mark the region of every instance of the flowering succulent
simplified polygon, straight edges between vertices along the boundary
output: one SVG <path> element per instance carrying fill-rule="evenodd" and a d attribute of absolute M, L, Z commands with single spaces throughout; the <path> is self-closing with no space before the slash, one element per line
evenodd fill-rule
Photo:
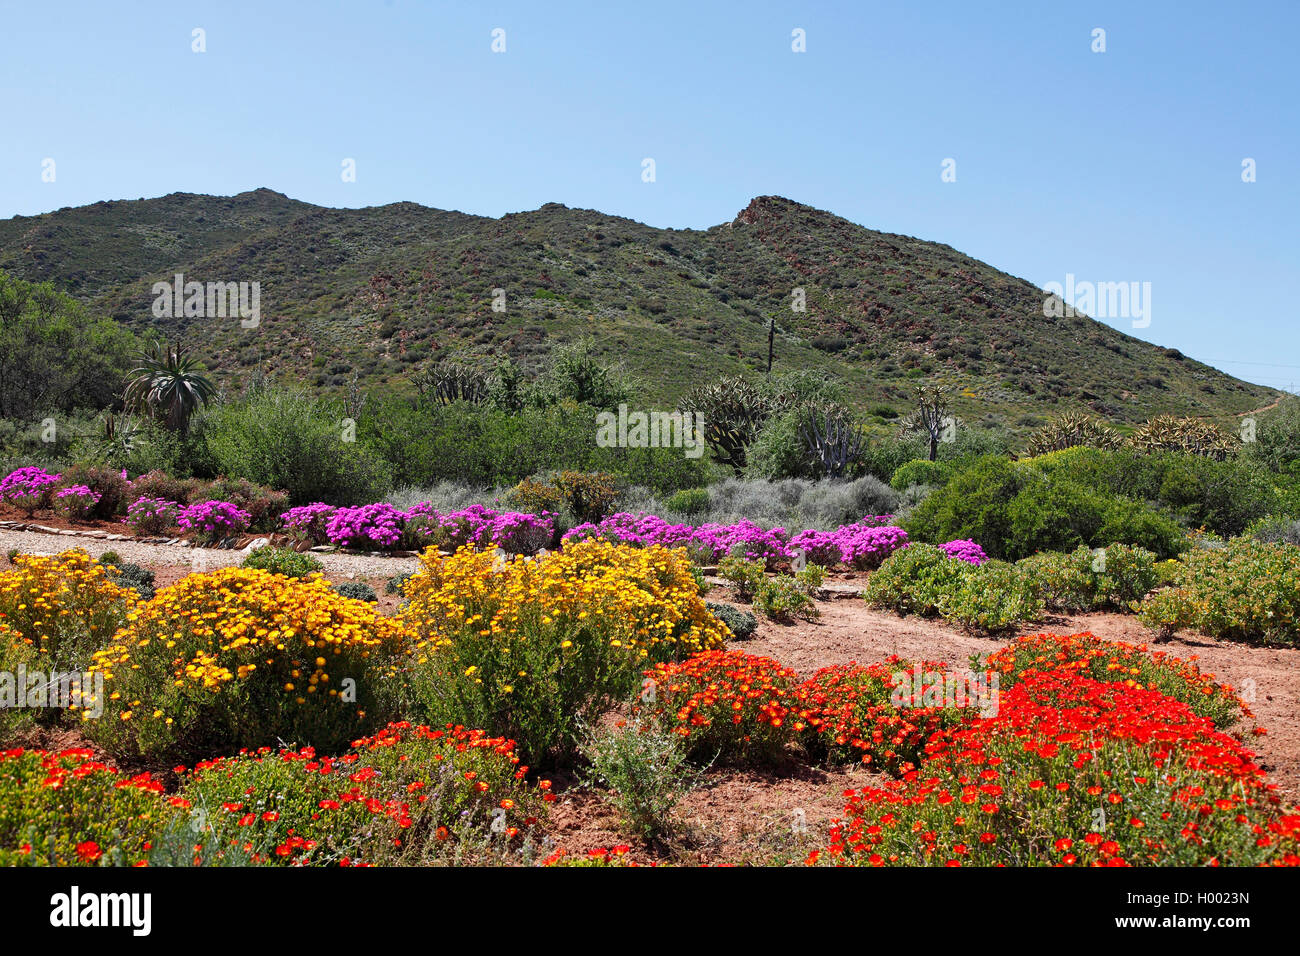
<path fill-rule="evenodd" d="M 497 514 L 486 527 L 480 545 L 496 545 L 511 554 L 532 554 L 549 544 L 554 534 L 554 516 L 547 514 L 541 515 L 513 512 Z"/>
<path fill-rule="evenodd" d="M 1087 632 L 1064 636 L 1046 633 L 1021 637 L 985 658 L 983 665 L 1000 676 L 1001 687 L 1007 688 L 1023 673 L 1036 670 L 1073 671 L 1099 681 L 1119 681 L 1129 685 L 1158 691 L 1189 706 L 1197 715 L 1210 718 L 1218 729 L 1227 729 L 1254 716 L 1247 704 L 1229 685 L 1215 680 L 1215 675 L 1201 671 L 1194 656 L 1187 659 L 1176 658 L 1162 651 L 1151 652 L 1146 646 L 1100 639 Z"/>
<path fill-rule="evenodd" d="M 176 502 L 158 498 L 139 498 L 128 507 L 124 523 L 130 526 L 135 533 L 143 535 L 158 535 L 176 525 L 181 508 Z"/>
<path fill-rule="evenodd" d="M 48 472 L 38 467 L 33 466 L 17 469 L 0 480 L 0 501 L 15 505 L 30 514 L 40 507 L 48 506 L 55 486 L 60 479 L 60 475 Z"/>
<path fill-rule="evenodd" d="M 988 561 L 988 557 L 980 545 L 970 539 L 958 539 L 938 545 L 948 556 L 978 566 Z"/>
<path fill-rule="evenodd" d="M 177 517 L 177 524 L 185 530 L 195 532 L 199 539 L 210 542 L 237 535 L 246 530 L 251 520 L 251 515 L 228 502 L 210 500 L 189 505 L 180 511 Z"/>
<path fill-rule="evenodd" d="M 974 714 L 935 701 L 928 705 L 916 687 L 900 686 L 899 674 L 921 673 L 923 681 L 947 678 L 947 666 L 930 661 L 917 665 L 892 655 L 884 661 L 865 666 L 854 663 L 824 667 L 798 688 L 809 731 L 804 744 L 813 755 L 825 755 L 836 762 L 858 761 L 872 769 L 899 774 L 915 769 L 922 761 L 925 744 L 933 734 Z"/>
<path fill-rule="evenodd" d="M 679 662 L 660 663 L 645 672 L 646 683 L 641 695 L 642 706 L 666 719 L 674 732 L 683 738 L 692 757 L 742 763 L 758 763 L 778 760 L 787 744 L 808 725 L 795 689 L 797 674 L 773 660 L 736 651 L 710 650 L 697 653 Z"/>
<path fill-rule="evenodd" d="M 164 784 L 146 772 L 129 777 L 98 761 L 89 749 L 69 749 L 58 752 L 16 749 L 0 751 L 0 825 L 0 866 L 51 866 L 146 865 L 153 833 L 174 813 L 175 800 L 163 796 Z"/>
<path fill-rule="evenodd" d="M 221 860 L 295 866 L 424 863 L 444 852 L 460 859 L 481 851 L 501 853 L 519 845 L 537 823 L 544 803 L 554 801 L 549 782 L 525 783 L 528 768 L 521 764 L 512 741 L 456 726 L 438 729 L 402 722 L 390 724 L 373 736 L 357 740 L 340 756 L 321 755 L 313 748 L 274 750 L 267 746 L 235 757 L 204 761 L 182 776 L 181 796 L 188 805 L 212 808 L 208 827 L 200 834 L 198 850 Z"/>
<path fill-rule="evenodd" d="M 95 507 L 100 501 L 102 496 L 85 485 L 73 485 L 59 490 L 54 494 L 53 505 L 56 511 L 71 520 L 84 520 L 88 518 Z"/>
<path fill-rule="evenodd" d="M 330 539 L 327 527 L 329 520 L 337 509 L 333 506 L 319 502 L 292 508 L 284 512 L 281 517 L 282 524 L 286 532 L 295 539 L 315 545 L 325 545 Z"/>
<path fill-rule="evenodd" d="M 1174 865 L 1299 865 L 1300 816 L 1281 813 L 1279 801 L 1250 753 L 1182 703 L 1155 691 L 1116 681 L 1096 681 L 1071 669 L 1026 672 L 1001 698 L 996 715 L 933 735 L 923 767 L 890 784 L 849 791 L 846 818 L 832 827 L 830 846 L 810 855 L 808 862 L 869 865 Z"/>
<path fill-rule="evenodd" d="M 342 547 L 353 548 L 377 548 L 389 549 L 397 547 L 401 539 L 405 517 L 402 511 L 387 503 L 376 503 L 363 506 L 337 509 L 326 521 L 326 532 L 331 542 Z"/>
<path fill-rule="evenodd" d="M 878 518 L 871 517 L 853 524 L 843 526 L 831 532 L 809 530 L 801 532 L 790 540 L 789 549 L 791 553 L 802 552 L 810 562 L 830 566 L 845 564 L 858 569 L 877 568 L 889 555 L 907 545 L 907 533 L 900 527 L 876 524 Z"/>
<path fill-rule="evenodd" d="M 579 525 L 564 535 L 564 542 L 597 537 L 621 543 L 643 546 L 685 547 L 702 562 L 714 563 L 727 556 L 761 561 L 768 566 L 801 553 L 811 562 L 827 566 L 846 564 L 861 568 L 875 567 L 891 553 L 907 543 L 906 531 L 887 524 L 892 515 L 866 516 L 857 522 L 832 531 L 804 530 L 792 536 L 783 528 L 765 529 L 748 520 L 728 524 L 710 523 L 696 527 L 683 524 L 670 524 L 658 516 L 618 513 L 596 524 Z"/>

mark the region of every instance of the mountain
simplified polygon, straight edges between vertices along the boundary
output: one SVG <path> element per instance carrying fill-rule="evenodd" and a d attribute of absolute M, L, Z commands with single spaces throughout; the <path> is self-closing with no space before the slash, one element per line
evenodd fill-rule
<path fill-rule="evenodd" d="M 1084 316 L 1044 317 L 1042 289 L 938 243 L 873 230 L 781 197 L 757 197 L 732 221 L 704 230 L 659 229 L 604 213 L 552 204 L 495 219 L 401 203 L 361 209 L 325 209 L 261 188 L 229 198 L 176 193 L 156 199 L 108 202 L 0 221 L 0 268 L 30 281 L 48 281 L 139 332 L 182 337 L 225 379 L 236 382 L 255 367 L 337 389 L 359 376 L 363 384 L 400 388 L 414 370 L 440 357 L 466 351 L 511 356 L 524 367 L 538 367 L 556 343 L 591 335 L 599 352 L 621 363 L 643 383 L 645 401 L 672 402 L 692 385 L 721 374 L 765 369 L 770 321 L 776 319 L 775 370 L 806 369 L 844 379 L 856 404 L 885 418 L 904 408 L 916 380 L 939 377 L 960 387 L 957 411 L 967 422 L 1029 427 L 1055 411 L 1076 407 L 1119 421 L 1138 422 L 1163 411 L 1225 419 L 1272 402 L 1279 393 L 1234 378 L 1172 350 L 1152 345 Z M 180 273 L 190 282 L 259 282 L 261 322 L 245 329 L 237 318 L 155 317 L 153 284 Z M 791 309 L 797 289 L 803 289 L 805 311 Z"/>

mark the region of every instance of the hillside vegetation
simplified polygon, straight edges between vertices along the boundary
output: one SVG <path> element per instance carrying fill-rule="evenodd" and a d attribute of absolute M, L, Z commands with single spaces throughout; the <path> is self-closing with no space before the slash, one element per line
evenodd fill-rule
<path fill-rule="evenodd" d="M 1163 412 L 1226 419 L 1272 402 L 1276 394 L 1082 316 L 1044 318 L 1042 290 L 941 244 L 866 229 L 834 215 L 778 197 L 755 198 L 733 221 L 705 230 L 658 229 L 603 213 L 554 205 L 493 219 L 402 203 L 362 209 L 319 208 L 262 188 L 233 198 L 175 194 L 156 199 L 102 203 L 0 222 L 0 269 L 28 281 L 45 281 L 135 331 L 181 338 L 228 384 L 257 369 L 334 390 L 353 382 L 403 390 L 412 374 L 436 359 L 467 352 L 510 357 L 525 369 L 541 367 L 554 346 L 590 334 L 600 354 L 640 380 L 642 398 L 670 404 L 704 378 L 766 369 L 769 322 L 776 320 L 775 369 L 821 372 L 845 381 L 851 402 L 883 423 L 908 407 L 916 379 L 945 380 L 959 390 L 953 407 L 965 422 L 1028 429 L 1056 411 L 1081 408 L 1118 423 L 1138 423 Z M 154 318 L 152 285 L 181 273 L 189 280 L 260 282 L 262 323 L 250 330 L 231 318 Z M 804 289 L 806 312 L 791 310 L 794 289 Z M 505 311 L 493 311 L 493 289 L 505 289 Z"/>

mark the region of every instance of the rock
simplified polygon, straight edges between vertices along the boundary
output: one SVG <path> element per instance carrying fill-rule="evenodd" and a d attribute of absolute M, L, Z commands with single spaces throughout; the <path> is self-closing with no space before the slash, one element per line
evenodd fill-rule
<path fill-rule="evenodd" d="M 117 534 L 115 533 L 107 535 L 107 540 L 118 541 L 127 540 L 127 535 Z"/>
<path fill-rule="evenodd" d="M 270 538 L 262 537 L 252 539 L 242 550 L 243 553 L 248 554 L 254 551 L 270 545 Z"/>

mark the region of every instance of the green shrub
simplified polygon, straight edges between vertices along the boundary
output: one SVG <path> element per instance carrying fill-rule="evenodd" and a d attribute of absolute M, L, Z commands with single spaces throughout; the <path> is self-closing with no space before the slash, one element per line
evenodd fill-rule
<path fill-rule="evenodd" d="M 1081 481 L 1059 476 L 1047 478 L 1033 465 L 985 457 L 954 475 L 946 485 L 930 494 L 904 522 L 913 540 L 936 542 L 958 539 L 978 540 L 990 557 L 1013 561 L 1041 551 L 1071 551 L 1081 545 L 1103 547 L 1116 542 L 1138 545 L 1167 558 L 1183 548 L 1183 533 L 1177 523 L 1141 502 L 1124 498 Z M 1096 450 L 1072 449 L 1054 455 Z"/>
<path fill-rule="evenodd" d="M 1252 643 L 1294 644 L 1300 634 L 1300 549 L 1285 544 L 1265 544 L 1250 538 L 1236 538 L 1219 547 L 1198 548 L 1184 555 L 1181 584 L 1154 592 L 1144 600 L 1138 611 L 1141 621 L 1165 637 L 1180 629 L 1192 629 L 1209 636 Z"/>
<path fill-rule="evenodd" d="M 1246 456 L 1217 461 L 1207 456 L 1176 452 L 1142 452 L 1129 449 L 1111 451 L 1091 448 L 1074 448 L 1025 460 L 1029 464 L 1051 480 L 1066 479 L 1138 501 L 1152 502 L 1192 528 L 1202 527 L 1222 535 L 1239 535 L 1251 522 L 1277 510 L 1282 498 L 1277 479 Z"/>
<path fill-rule="evenodd" d="M 728 604 L 706 602 L 707 609 L 727 626 L 736 640 L 745 640 L 752 636 L 757 627 L 757 620 L 754 615 Z"/>
<path fill-rule="evenodd" d="M 914 485 L 941 487 L 948 481 L 954 472 L 954 464 L 948 461 L 930 461 L 926 459 L 915 459 L 900 466 L 894 472 L 889 482 L 895 490 L 902 491 Z"/>
<path fill-rule="evenodd" d="M 977 567 L 970 565 L 939 602 L 939 614 L 948 622 L 970 630 L 993 634 L 1015 629 L 1022 623 L 1040 618 L 1045 607 L 1030 576 L 1016 566 L 997 561 L 989 561 Z"/>
<path fill-rule="evenodd" d="M 600 521 L 612 513 L 621 495 L 613 475 L 600 472 L 582 472 L 566 470 L 554 474 L 550 482 L 562 493 L 564 502 L 578 522 L 583 523 Z"/>
<path fill-rule="evenodd" d="M 333 590 L 344 597 L 365 602 L 375 602 L 379 599 L 373 588 L 364 581 L 348 581 L 334 585 Z"/>
<path fill-rule="evenodd" d="M 761 426 L 754 440 L 746 450 L 746 463 L 743 474 L 748 478 L 774 480 L 789 478 L 816 478 L 816 471 L 807 453 L 799 434 L 800 411 L 796 409 L 771 417 Z"/>
<path fill-rule="evenodd" d="M 385 586 L 385 592 L 388 594 L 403 595 L 405 582 L 412 576 L 412 572 L 402 572 L 387 579 Z"/>
<path fill-rule="evenodd" d="M 342 506 L 368 503 L 381 499 L 391 485 L 387 466 L 363 443 L 344 428 L 342 410 L 297 390 L 261 389 L 242 402 L 221 406 L 208 416 L 205 427 L 206 444 L 220 472 L 286 492 L 292 505 L 323 501 Z"/>
<path fill-rule="evenodd" d="M 967 562 L 952 559 L 937 546 L 915 542 L 889 556 L 869 577 L 864 590 L 864 599 L 873 607 L 890 609 L 904 615 L 932 616 L 937 614 L 944 596 L 952 591 L 971 566 Z"/>
<path fill-rule="evenodd" d="M 507 493 L 506 500 L 509 506 L 517 511 L 535 514 L 548 513 L 558 513 L 564 505 L 564 493 L 552 483 L 531 476 L 522 480 Z"/>
<path fill-rule="evenodd" d="M 692 521 L 707 513 L 710 501 L 708 488 L 690 488 L 680 490 L 669 496 L 665 503 L 665 507 L 669 510 L 684 515 L 688 520 Z"/>
<path fill-rule="evenodd" d="M 1091 550 L 1083 546 L 1069 554 L 1046 552 L 1017 562 L 1017 566 L 1030 576 L 1047 607 L 1056 611 L 1072 613 L 1109 607 L 1120 610 L 1130 610 L 1133 603 L 1140 600 L 1160 582 L 1155 554 L 1145 549 L 1121 544 L 1114 544 L 1105 549 Z"/>
<path fill-rule="evenodd" d="M 1259 519 L 1250 525 L 1246 533 L 1257 540 L 1267 543 L 1283 543 L 1300 546 L 1300 519 L 1284 516 L 1275 515 Z"/>
<path fill-rule="evenodd" d="M 310 574 L 323 571 L 323 564 L 315 556 L 308 553 L 302 553 L 286 548 L 267 546 L 252 551 L 242 562 L 242 566 L 248 568 L 256 568 L 289 577 L 304 577 Z"/>
<path fill-rule="evenodd" d="M 1046 608 L 1059 612 L 1076 613 L 1094 609 L 1097 604 L 1097 574 L 1091 569 L 1096 555 L 1084 546 L 1071 553 L 1043 552 L 1018 561 L 1017 566 L 1033 580 Z"/>
<path fill-rule="evenodd" d="M 806 572 L 806 568 L 798 575 L 776 574 L 772 578 L 763 580 L 754 595 L 753 606 L 755 610 L 773 620 L 787 622 L 796 617 L 811 621 L 821 616 L 812 598 L 815 587 L 808 579 L 799 577 Z"/>
<path fill-rule="evenodd" d="M 1045 608 L 1032 575 L 1022 568 L 995 560 L 978 566 L 950 557 L 935 545 L 913 543 L 889 557 L 868 579 L 863 596 L 870 606 L 923 616 L 939 616 L 950 623 L 975 631 L 995 633 L 1013 629 L 1022 623 L 1038 619 Z"/>
<path fill-rule="evenodd" d="M 370 407 L 359 422 L 358 440 L 371 446 L 389 465 L 396 484 L 426 487 L 447 479 L 485 487 L 515 484 L 530 476 L 561 470 L 602 471 L 662 494 L 707 484 L 711 469 L 706 457 L 687 458 L 682 448 L 601 448 L 596 444 L 595 409 L 568 403 L 511 411 L 497 407 L 456 402 L 449 405 L 413 405 L 397 398 Z"/>
<path fill-rule="evenodd" d="M 765 562 L 757 560 L 749 560 L 736 556 L 728 556 L 721 560 L 718 567 L 719 576 L 728 581 L 735 588 L 741 600 L 752 600 L 759 590 L 765 580 Z"/>
<path fill-rule="evenodd" d="M 690 765 L 680 736 L 662 727 L 656 719 L 637 717 L 611 728 L 590 735 L 580 749 L 589 766 L 585 776 L 589 784 L 605 788 L 626 826 L 643 840 L 666 836 L 674 829 L 673 813 L 682 796 L 696 785 L 700 773 Z"/>

